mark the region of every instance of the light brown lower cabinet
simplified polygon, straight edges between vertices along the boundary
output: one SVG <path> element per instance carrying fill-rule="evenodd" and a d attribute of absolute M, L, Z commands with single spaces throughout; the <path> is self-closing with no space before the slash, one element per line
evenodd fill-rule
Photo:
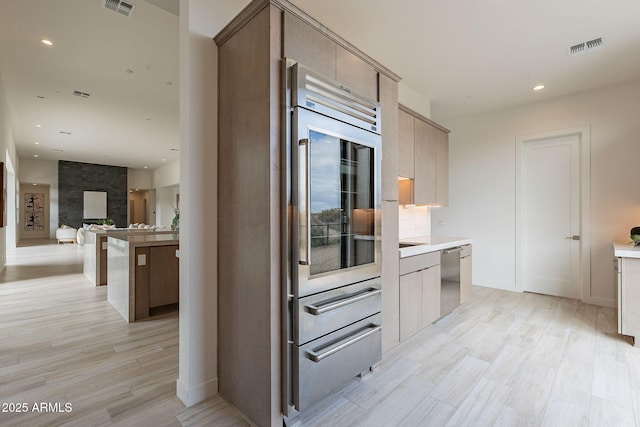
<path fill-rule="evenodd" d="M 440 264 L 421 271 L 422 273 L 422 288 L 423 292 L 422 299 L 422 328 L 426 327 L 440 318 L 441 312 L 441 304 L 440 300 L 441 292 L 441 269 Z"/>
<path fill-rule="evenodd" d="M 440 301 L 441 275 L 440 264 L 400 276 L 400 340 L 403 341 L 415 334 L 425 327 L 428 326 L 440 317 Z"/>

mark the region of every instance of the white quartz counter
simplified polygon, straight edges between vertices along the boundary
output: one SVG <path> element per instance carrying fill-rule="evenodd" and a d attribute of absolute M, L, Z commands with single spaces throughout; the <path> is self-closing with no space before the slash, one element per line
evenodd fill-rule
<path fill-rule="evenodd" d="M 463 237 L 433 236 L 425 236 L 421 237 L 404 238 L 400 240 L 400 244 L 409 244 L 414 245 L 399 249 L 401 258 L 432 252 L 463 245 L 472 244 L 472 239 Z"/>
<path fill-rule="evenodd" d="M 110 235 L 108 239 L 120 240 L 128 243 L 132 247 L 154 246 L 173 245 L 179 244 L 179 233 L 173 233 L 171 234 L 138 234 L 116 235 Z"/>
<path fill-rule="evenodd" d="M 622 242 L 614 242 L 614 253 L 616 257 L 633 258 L 640 258 L 640 246 L 637 246 L 632 243 Z"/>

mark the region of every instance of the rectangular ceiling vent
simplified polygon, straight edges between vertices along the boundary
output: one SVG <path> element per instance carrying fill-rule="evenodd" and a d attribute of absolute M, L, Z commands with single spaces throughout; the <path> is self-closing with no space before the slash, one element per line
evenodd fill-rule
<path fill-rule="evenodd" d="M 106 8 L 128 17 L 132 14 L 135 5 L 119 0 L 103 0 L 103 6 Z"/>
<path fill-rule="evenodd" d="M 78 91 L 74 91 L 73 94 L 75 96 L 76 96 L 84 98 L 88 98 L 90 95 L 90 94 L 83 92 Z"/>
<path fill-rule="evenodd" d="M 579 55 L 598 48 L 603 46 L 603 41 L 601 37 L 574 45 L 569 48 L 569 55 L 574 56 Z"/>

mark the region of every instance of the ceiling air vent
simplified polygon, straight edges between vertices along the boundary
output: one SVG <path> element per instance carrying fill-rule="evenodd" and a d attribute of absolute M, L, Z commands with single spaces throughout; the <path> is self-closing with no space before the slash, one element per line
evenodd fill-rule
<path fill-rule="evenodd" d="M 579 55 L 600 47 L 603 45 L 603 41 L 601 37 L 588 41 L 584 42 L 574 45 L 569 48 L 569 55 L 572 56 Z"/>
<path fill-rule="evenodd" d="M 111 10 L 121 14 L 128 17 L 131 15 L 135 6 L 132 4 L 119 0 L 103 0 L 103 6 Z"/>
<path fill-rule="evenodd" d="M 74 91 L 73 94 L 75 96 L 76 96 L 84 98 L 88 98 L 90 95 L 90 94 L 83 92 L 78 91 Z"/>

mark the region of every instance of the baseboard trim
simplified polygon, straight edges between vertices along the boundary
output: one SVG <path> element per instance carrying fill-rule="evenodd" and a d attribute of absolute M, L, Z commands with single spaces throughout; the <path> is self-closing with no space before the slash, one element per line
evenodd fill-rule
<path fill-rule="evenodd" d="M 616 300 L 612 299 L 603 298 L 595 297 L 588 297 L 583 299 L 584 304 L 585 303 L 590 304 L 607 307 L 616 308 L 617 304 Z"/>
<path fill-rule="evenodd" d="M 218 378 L 215 378 L 206 382 L 190 388 L 179 378 L 176 382 L 176 393 L 179 399 L 188 407 L 190 407 L 209 398 L 218 394 Z"/>

